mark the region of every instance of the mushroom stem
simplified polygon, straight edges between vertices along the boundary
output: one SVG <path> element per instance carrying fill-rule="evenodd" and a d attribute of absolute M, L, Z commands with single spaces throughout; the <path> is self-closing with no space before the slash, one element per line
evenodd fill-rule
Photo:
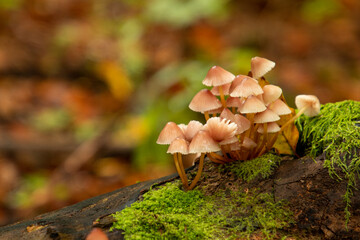
<path fill-rule="evenodd" d="M 247 131 L 245 136 L 249 137 L 250 139 L 254 126 L 253 127 L 254 121 L 254 115 L 256 114 L 252 113 L 248 113 L 247 116 L 247 117 L 250 122 L 250 127 Z"/>
<path fill-rule="evenodd" d="M 198 171 L 194 179 L 190 185 L 188 189 L 191 190 L 195 187 L 196 184 L 199 180 L 201 176 L 203 168 L 204 162 L 205 153 L 201 153 L 200 160 L 199 159 L 199 164 Z"/>
<path fill-rule="evenodd" d="M 232 113 L 235 114 L 236 112 L 236 108 L 235 107 L 231 107 Z"/>
<path fill-rule="evenodd" d="M 266 145 L 268 137 L 267 126 L 268 126 L 267 123 L 264 123 L 264 129 L 263 138 L 261 143 L 259 147 L 255 149 L 255 151 L 253 153 L 252 158 L 259 156 L 261 155 L 259 154 L 263 147 L 267 148 L 266 147 Z"/>
<path fill-rule="evenodd" d="M 206 121 L 210 118 L 208 111 L 205 111 L 204 114 Z"/>
<path fill-rule="evenodd" d="M 174 160 L 176 168 L 176 169 L 179 175 L 183 185 L 186 191 L 187 189 L 188 191 L 188 184 L 186 174 L 184 179 L 184 172 L 181 170 L 182 168 L 179 163 L 178 154 L 176 153 L 174 154 L 173 155 Z M 179 154 L 179 158 L 181 158 L 181 154 Z M 182 163 L 182 160 L 181 161 Z"/>
<path fill-rule="evenodd" d="M 220 99 L 223 106 L 224 108 L 228 107 L 226 105 L 226 103 L 224 95 L 222 86 L 220 85 L 219 87 Z"/>
<path fill-rule="evenodd" d="M 300 116 L 306 111 L 307 107 L 304 107 L 298 111 L 298 113 L 289 120 L 283 125 L 282 126 L 279 131 L 275 133 L 273 137 L 269 140 L 269 143 L 266 148 L 265 145 L 260 152 L 259 155 L 259 156 L 263 154 L 267 148 L 269 151 L 273 146 L 274 145 L 276 140 L 278 136 L 288 125 L 292 123 Z"/>

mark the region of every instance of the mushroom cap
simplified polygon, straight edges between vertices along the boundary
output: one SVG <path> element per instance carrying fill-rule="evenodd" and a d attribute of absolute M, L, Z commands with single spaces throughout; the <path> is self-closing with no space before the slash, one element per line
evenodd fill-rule
<path fill-rule="evenodd" d="M 268 72 L 273 68 L 275 67 L 275 62 L 269 60 L 264 58 L 259 57 L 255 57 L 251 59 L 251 70 L 253 78 L 258 79 L 265 75 Z"/>
<path fill-rule="evenodd" d="M 280 120 L 280 118 L 276 113 L 269 109 L 266 109 L 265 111 L 258 113 L 255 114 L 254 119 L 254 123 L 263 123 L 274 122 Z"/>
<path fill-rule="evenodd" d="M 250 76 L 242 75 L 237 75 L 234 79 L 232 83 L 231 84 L 229 91 L 231 93 L 234 89 L 240 85 L 240 84 L 244 79 L 249 77 Z"/>
<path fill-rule="evenodd" d="M 239 109 L 240 113 L 244 114 L 249 113 L 253 113 L 262 112 L 266 110 L 266 106 L 264 104 L 261 100 L 254 96 L 249 96 Z"/>
<path fill-rule="evenodd" d="M 191 120 L 188 124 L 187 126 L 186 124 L 183 130 L 184 134 L 186 140 L 190 142 L 192 139 L 196 134 L 199 131 L 203 128 L 203 124 L 200 122 L 195 120 Z"/>
<path fill-rule="evenodd" d="M 274 133 L 280 131 L 280 128 L 278 124 L 274 122 L 270 122 L 272 123 L 267 123 L 267 133 Z M 257 132 L 261 133 L 262 135 L 264 132 L 264 126 L 262 123 L 257 130 Z"/>
<path fill-rule="evenodd" d="M 204 153 L 220 151 L 221 149 L 218 143 L 212 139 L 212 138 L 208 132 L 206 131 L 201 130 L 195 135 L 191 142 L 189 146 L 189 153 Z"/>
<path fill-rule="evenodd" d="M 237 137 L 233 136 L 233 137 L 226 139 L 218 143 L 221 145 L 226 145 L 234 143 L 239 141 Z"/>
<path fill-rule="evenodd" d="M 182 138 L 176 138 L 175 140 L 171 142 L 167 151 L 167 153 L 173 154 L 178 153 L 184 154 L 184 155 L 189 153 L 189 142 Z"/>
<path fill-rule="evenodd" d="M 229 95 L 229 91 L 231 84 L 232 83 L 226 83 L 228 84 L 221 85 L 222 89 L 224 95 Z M 211 93 L 216 96 L 220 96 L 220 92 L 219 90 L 220 86 L 215 86 L 211 89 Z"/>
<path fill-rule="evenodd" d="M 233 143 L 232 143 L 228 146 L 230 146 L 230 150 L 233 151 L 237 151 L 241 149 L 241 145 L 238 141 Z"/>
<path fill-rule="evenodd" d="M 312 95 L 297 95 L 295 99 L 295 103 L 297 107 L 299 110 L 306 107 L 306 109 L 304 112 L 305 115 L 311 117 L 318 115 L 320 111 L 320 104 L 319 100 L 316 96 Z"/>
<path fill-rule="evenodd" d="M 291 113 L 291 111 L 287 104 L 285 104 L 282 100 L 278 99 L 277 99 L 268 106 L 268 108 L 274 112 L 278 115 L 280 116 L 282 115 L 286 115 Z"/>
<path fill-rule="evenodd" d="M 202 89 L 204 90 L 200 90 L 193 98 L 189 105 L 189 108 L 194 111 L 197 112 L 203 112 L 219 108 L 222 106 L 221 102 L 212 94 L 210 90 L 206 89 Z"/>
<path fill-rule="evenodd" d="M 252 78 L 248 77 L 244 79 L 243 79 L 241 83 L 235 88 L 230 92 L 230 96 L 233 97 L 244 97 L 246 98 L 252 95 L 259 95 L 263 93 L 263 89 L 261 87 L 258 83 L 258 81 Z"/>
<path fill-rule="evenodd" d="M 233 107 L 237 108 L 240 107 L 241 103 L 241 99 L 237 97 L 231 97 L 231 96 L 227 98 L 226 101 L 226 106 L 229 107 Z"/>
<path fill-rule="evenodd" d="M 237 125 L 237 130 L 236 134 L 240 134 L 244 132 L 249 129 L 251 124 L 249 120 L 245 117 L 239 114 L 235 114 L 235 122 Z"/>
<path fill-rule="evenodd" d="M 209 115 L 210 114 L 220 114 L 222 112 L 223 108 L 224 107 L 219 107 L 221 108 L 218 108 L 207 111 Z M 203 114 L 205 113 L 203 112 L 202 112 Z"/>
<path fill-rule="evenodd" d="M 205 78 L 202 82 L 204 85 L 209 86 L 217 86 L 226 84 L 232 82 L 235 77 L 235 75 L 218 66 L 213 66 L 208 72 Z"/>
<path fill-rule="evenodd" d="M 237 129 L 237 125 L 235 123 L 229 122 L 231 121 L 226 119 L 222 119 L 219 117 L 211 117 L 213 118 L 209 118 L 207 122 L 204 126 L 204 128 L 216 142 L 221 142 L 230 138 L 234 137 Z"/>
<path fill-rule="evenodd" d="M 252 149 L 256 147 L 257 145 L 253 140 L 247 137 L 244 137 L 244 139 L 242 145 L 244 148 L 248 149 Z"/>
<path fill-rule="evenodd" d="M 228 108 L 224 108 L 221 113 L 220 116 L 220 118 L 222 118 L 232 121 L 230 122 L 235 122 L 235 116 Z"/>
<path fill-rule="evenodd" d="M 264 103 L 266 106 L 273 102 L 280 97 L 282 93 L 282 89 L 279 87 L 274 85 L 268 84 L 270 85 L 265 85 L 263 88 L 264 93 L 262 94 Z"/>
<path fill-rule="evenodd" d="M 184 136 L 183 132 L 180 127 L 173 122 L 168 122 L 165 126 L 160 133 L 158 138 L 156 142 L 157 144 L 161 144 L 164 145 L 169 144 L 174 140 L 177 138 L 184 138 Z"/>

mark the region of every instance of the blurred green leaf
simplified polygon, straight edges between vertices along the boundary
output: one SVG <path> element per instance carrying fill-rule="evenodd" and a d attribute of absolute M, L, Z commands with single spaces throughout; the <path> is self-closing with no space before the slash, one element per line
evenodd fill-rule
<path fill-rule="evenodd" d="M 46 132 L 57 131 L 65 129 L 70 124 L 71 118 L 69 112 L 64 109 L 45 109 L 35 114 L 30 121 L 31 125 L 38 130 Z"/>
<path fill-rule="evenodd" d="M 165 23 L 171 25 L 175 27 L 182 27 L 187 26 L 196 21 L 203 18 L 209 18 L 218 19 L 225 15 L 226 11 L 226 5 L 229 1 L 207 0 L 191 0 L 193 1 L 185 0 L 187 1 L 179 0 L 169 0 L 165 1 L 161 0 L 153 0 L 151 1 L 147 1 L 147 6 L 145 9 L 145 15 L 148 21 L 154 22 Z"/>
<path fill-rule="evenodd" d="M 309 22 L 316 23 L 323 21 L 323 20 L 336 14 L 340 11 L 340 7 L 341 7 L 338 1 L 339 0 L 308 0 L 304 2 L 304 3 L 301 10 L 303 18 Z"/>
<path fill-rule="evenodd" d="M 13 10 L 17 9 L 22 5 L 23 1 L 24 0 L 0 0 L 0 9 L 9 10 Z"/>

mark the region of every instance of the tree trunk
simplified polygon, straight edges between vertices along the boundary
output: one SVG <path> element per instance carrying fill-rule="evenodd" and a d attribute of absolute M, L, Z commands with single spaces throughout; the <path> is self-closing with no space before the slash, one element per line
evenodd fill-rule
<path fill-rule="evenodd" d="M 256 179 L 249 183 L 244 182 L 240 184 L 248 188 L 261 188 L 261 191 L 273 193 L 276 201 L 286 199 L 289 203 L 289 207 L 294 213 L 296 223 L 294 231 L 308 237 L 319 237 L 323 239 L 360 239 L 360 195 L 358 191 L 354 191 L 350 210 L 351 216 L 346 230 L 344 209 L 345 205 L 343 198 L 346 188 L 346 180 L 338 181 L 330 177 L 327 170 L 323 168 L 324 159 L 320 157 L 315 161 L 307 156 L 296 160 L 285 157 L 272 176 L 267 179 Z M 161 184 L 174 180 L 177 174 L 159 179 L 140 183 L 106 194 L 98 196 L 59 210 L 41 215 L 32 220 L 25 221 L 0 228 L 0 239 L 85 239 L 87 234 L 95 227 L 100 227 L 105 231 L 110 239 L 122 239 L 121 231 L 108 232 L 113 222 L 111 214 L 122 209 L 137 200 L 140 195 L 145 192 L 154 184 Z M 229 177 L 222 176 L 217 173 L 213 175 L 212 182 L 214 190 L 229 183 Z M 212 163 L 207 162 L 203 174 L 207 174 L 214 168 L 209 167 Z M 196 171 L 198 167 L 194 169 L 188 171 Z"/>

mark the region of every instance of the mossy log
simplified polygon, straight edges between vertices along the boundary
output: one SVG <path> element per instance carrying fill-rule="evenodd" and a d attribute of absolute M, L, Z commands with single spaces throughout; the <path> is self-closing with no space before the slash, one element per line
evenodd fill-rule
<path fill-rule="evenodd" d="M 360 195 L 358 191 L 354 191 L 350 207 L 351 216 L 346 228 L 344 212 L 345 204 L 343 197 L 347 186 L 346 181 L 339 181 L 330 177 L 327 169 L 323 167 L 324 160 L 321 155 L 315 161 L 309 157 L 295 159 L 288 157 L 283 157 L 280 165 L 269 178 L 264 179 L 260 176 L 249 182 L 236 179 L 230 172 L 222 173 L 216 164 L 206 161 L 203 177 L 200 181 L 200 186 L 207 186 L 210 195 L 221 189 L 232 187 L 247 189 L 257 188 L 264 192 L 272 193 L 277 201 L 284 200 L 288 201 L 290 209 L 294 214 L 295 222 L 289 230 L 289 235 L 296 236 L 300 239 L 360 239 Z M 87 234 L 95 227 L 102 228 L 110 239 L 123 239 L 122 231 L 116 230 L 108 232 L 114 220 L 111 214 L 121 210 L 135 201 L 154 184 L 162 184 L 174 180 L 177 175 L 173 175 L 156 180 L 139 183 L 110 193 L 95 197 L 62 209 L 41 215 L 33 219 L 0 228 L 0 239 L 85 239 Z M 188 170 L 188 175 L 195 175 L 196 168 Z"/>

